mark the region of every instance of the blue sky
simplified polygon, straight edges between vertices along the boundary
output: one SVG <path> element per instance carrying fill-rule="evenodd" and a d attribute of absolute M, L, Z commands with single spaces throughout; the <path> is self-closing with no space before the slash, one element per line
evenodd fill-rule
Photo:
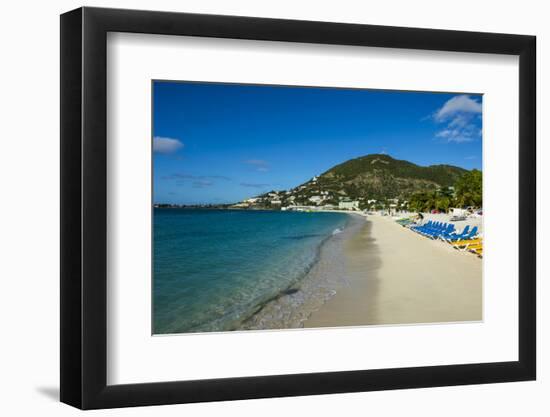
<path fill-rule="evenodd" d="M 153 124 L 154 202 L 159 203 L 194 204 L 235 202 L 267 191 L 292 188 L 346 160 L 373 153 L 383 153 L 421 165 L 448 164 L 470 169 L 481 169 L 482 159 L 481 116 L 482 95 L 406 92 L 379 90 L 271 86 L 155 81 L 153 91 Z"/>

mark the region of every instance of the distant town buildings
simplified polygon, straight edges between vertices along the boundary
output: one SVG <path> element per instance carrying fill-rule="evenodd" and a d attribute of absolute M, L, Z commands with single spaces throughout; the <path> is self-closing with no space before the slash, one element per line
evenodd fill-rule
<path fill-rule="evenodd" d="M 317 205 L 323 201 L 324 199 L 323 197 L 318 195 L 314 195 L 309 198 L 309 201 Z"/>
<path fill-rule="evenodd" d="M 338 208 L 344 210 L 359 210 L 359 201 L 355 200 L 344 199 L 339 201 L 339 203 Z"/>

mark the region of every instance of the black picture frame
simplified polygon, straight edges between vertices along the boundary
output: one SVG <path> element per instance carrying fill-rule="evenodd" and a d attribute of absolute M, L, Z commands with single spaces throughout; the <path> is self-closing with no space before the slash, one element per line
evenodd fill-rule
<path fill-rule="evenodd" d="M 534 380 L 536 376 L 536 61 L 536 38 L 532 36 L 289 20 L 95 8 L 84 7 L 61 15 L 61 372 L 61 401 L 82 409 L 90 409 L 290 396 Z M 108 32 L 121 32 L 344 45 L 516 55 L 519 59 L 519 254 L 519 361 L 368 370 L 265 376 L 107 386 L 107 268 L 107 180 L 106 41 Z"/>

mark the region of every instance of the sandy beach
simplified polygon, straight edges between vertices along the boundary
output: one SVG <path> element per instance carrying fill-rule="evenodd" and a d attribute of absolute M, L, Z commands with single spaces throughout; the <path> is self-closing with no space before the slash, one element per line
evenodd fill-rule
<path fill-rule="evenodd" d="M 349 283 L 337 290 L 336 294 L 316 311 L 303 323 L 303 327 L 326 327 L 419 323 L 474 321 L 482 320 L 482 260 L 471 254 L 458 251 L 440 241 L 430 240 L 400 226 L 389 217 L 374 215 L 369 217 L 360 231 L 347 240 L 344 252 L 348 269 Z"/>

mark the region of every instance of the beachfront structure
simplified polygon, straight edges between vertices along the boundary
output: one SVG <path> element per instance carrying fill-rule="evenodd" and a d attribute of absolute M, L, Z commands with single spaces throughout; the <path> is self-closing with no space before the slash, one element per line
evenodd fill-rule
<path fill-rule="evenodd" d="M 312 195 L 309 199 L 309 201 L 313 203 L 318 204 L 324 200 L 325 199 L 321 196 L 317 195 L 313 196 Z"/>
<path fill-rule="evenodd" d="M 352 200 L 340 200 L 338 205 L 339 209 L 348 210 L 358 210 L 359 208 L 359 201 L 355 200 L 351 201 Z"/>

